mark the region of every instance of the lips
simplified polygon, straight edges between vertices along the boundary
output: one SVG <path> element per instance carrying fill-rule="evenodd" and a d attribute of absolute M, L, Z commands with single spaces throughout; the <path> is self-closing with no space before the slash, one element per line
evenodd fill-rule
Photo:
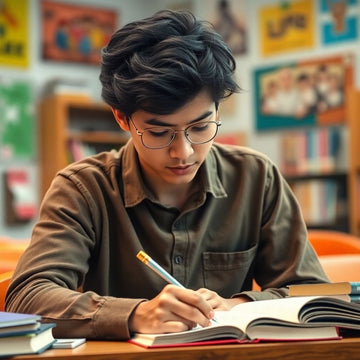
<path fill-rule="evenodd" d="M 192 164 L 193 165 L 179 166 L 168 167 L 168 169 L 176 175 L 186 175 L 192 172 L 193 170 L 194 165 Z"/>

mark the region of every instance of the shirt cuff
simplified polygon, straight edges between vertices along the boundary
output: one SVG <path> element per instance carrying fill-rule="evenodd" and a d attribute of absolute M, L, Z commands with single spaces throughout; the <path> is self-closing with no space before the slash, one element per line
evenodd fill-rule
<path fill-rule="evenodd" d="M 128 321 L 130 316 L 139 303 L 147 300 L 145 299 L 131 299 L 110 297 L 106 297 L 104 302 L 95 315 L 94 324 L 94 331 L 96 335 L 96 338 L 126 340 L 131 337 L 128 325 Z"/>

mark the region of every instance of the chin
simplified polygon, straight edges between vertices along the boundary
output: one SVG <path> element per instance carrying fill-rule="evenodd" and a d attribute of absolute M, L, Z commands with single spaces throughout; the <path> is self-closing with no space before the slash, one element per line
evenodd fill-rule
<path fill-rule="evenodd" d="M 173 177 L 175 176 L 169 177 L 168 177 L 165 179 L 164 179 L 168 184 L 177 185 L 183 185 L 191 183 L 194 179 L 196 174 L 188 174 L 190 175 L 179 176 Z"/>

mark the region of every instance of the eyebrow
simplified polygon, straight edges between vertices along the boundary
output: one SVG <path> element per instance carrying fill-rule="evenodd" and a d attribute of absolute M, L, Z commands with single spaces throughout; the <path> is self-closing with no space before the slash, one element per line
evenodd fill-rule
<path fill-rule="evenodd" d="M 152 119 L 145 120 L 144 122 L 149 125 L 160 126 L 172 127 L 177 125 L 172 124 L 164 122 L 160 120 L 155 118 L 150 118 Z M 191 120 L 188 124 L 188 125 L 191 124 L 198 122 L 208 117 L 213 114 L 213 111 L 206 111 L 206 112 L 195 119 Z"/>

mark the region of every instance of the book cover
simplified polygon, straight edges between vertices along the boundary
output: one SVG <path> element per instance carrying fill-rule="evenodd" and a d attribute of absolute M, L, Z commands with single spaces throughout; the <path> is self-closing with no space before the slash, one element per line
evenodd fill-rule
<path fill-rule="evenodd" d="M 19 325 L 32 324 L 37 323 L 41 318 L 41 316 L 32 314 L 24 314 L 20 313 L 6 312 L 0 311 L 0 328 Z"/>
<path fill-rule="evenodd" d="M 297 296 L 320 295 L 340 295 L 345 294 L 349 295 L 351 294 L 356 295 L 360 295 L 360 282 L 336 282 L 334 283 L 310 284 L 305 284 L 291 285 L 287 288 L 289 288 L 289 296 Z"/>

